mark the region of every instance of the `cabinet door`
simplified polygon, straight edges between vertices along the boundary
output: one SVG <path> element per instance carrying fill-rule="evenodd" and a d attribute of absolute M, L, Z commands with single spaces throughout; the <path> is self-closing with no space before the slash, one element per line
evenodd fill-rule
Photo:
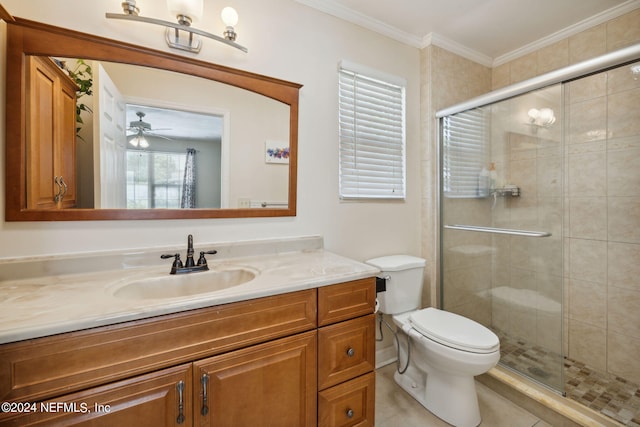
<path fill-rule="evenodd" d="M 76 87 L 74 82 L 56 65 L 46 57 L 27 56 L 28 66 L 28 80 L 27 127 L 27 207 L 31 209 L 55 209 L 61 207 L 73 207 L 76 203 L 76 167 L 75 163 L 76 123 Z M 61 201 L 55 198 L 57 194 L 63 196 Z"/>
<path fill-rule="evenodd" d="M 90 389 L 42 402 L 32 403 L 29 408 L 21 407 L 21 414 L 0 414 L 0 426 L 82 426 L 86 427 L 141 426 L 191 426 L 193 421 L 192 412 L 192 364 L 186 364 L 175 367 Z M 26 408 L 32 411 L 32 413 L 25 413 Z"/>
<path fill-rule="evenodd" d="M 53 200 L 58 188 L 54 183 L 56 151 L 55 146 L 56 133 L 54 112 L 56 108 L 56 92 L 59 88 L 59 81 L 46 62 L 39 57 L 27 56 L 29 62 L 27 79 L 29 86 L 28 96 L 27 129 L 26 135 L 27 145 L 27 207 L 31 209 L 53 209 L 57 206 Z"/>
<path fill-rule="evenodd" d="M 76 95 L 75 88 L 70 81 L 62 80 L 60 89 L 58 103 L 58 110 L 59 114 L 57 118 L 59 131 L 57 148 L 57 169 L 56 174 L 64 180 L 63 196 L 60 205 L 63 208 L 70 208 L 76 206 L 76 189 L 77 185 L 76 174 Z"/>
<path fill-rule="evenodd" d="M 249 426 L 253 427 L 268 426 L 272 427 L 315 426 L 317 414 L 316 387 L 316 331 L 304 333 L 224 354 L 194 363 L 194 414 L 196 426 Z"/>

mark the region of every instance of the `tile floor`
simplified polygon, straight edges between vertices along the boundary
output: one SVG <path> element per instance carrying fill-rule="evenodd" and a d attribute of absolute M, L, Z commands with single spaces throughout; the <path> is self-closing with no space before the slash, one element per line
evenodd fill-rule
<path fill-rule="evenodd" d="M 631 382 L 619 377 L 599 372 L 580 362 L 567 358 L 564 362 L 565 370 L 565 389 L 568 397 L 586 406 L 598 411 L 611 418 L 622 423 L 628 427 L 640 427 L 640 385 Z"/>
<path fill-rule="evenodd" d="M 448 427 L 447 423 L 433 415 L 397 385 L 393 379 L 393 375 L 396 365 L 392 363 L 376 370 L 376 406 L 375 423 L 376 427 Z M 482 420 L 481 427 L 553 427 L 494 392 L 482 384 L 476 382 Z"/>
<path fill-rule="evenodd" d="M 640 384 L 636 384 L 619 377 L 602 372 L 567 357 L 561 360 L 561 356 L 539 347 L 529 344 L 525 341 L 513 338 L 496 331 L 500 338 L 501 346 L 501 363 L 520 372 L 528 372 L 558 389 L 562 380 L 559 369 L 563 369 L 564 379 L 564 387 L 567 397 L 629 427 L 640 427 Z"/>

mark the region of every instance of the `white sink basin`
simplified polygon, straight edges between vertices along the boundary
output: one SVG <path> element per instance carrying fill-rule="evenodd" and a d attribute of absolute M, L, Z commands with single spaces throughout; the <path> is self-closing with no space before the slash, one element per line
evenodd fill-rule
<path fill-rule="evenodd" d="M 243 268 L 229 268 L 218 270 L 172 275 L 144 278 L 133 281 L 119 288 L 113 293 L 114 297 L 138 300 L 147 299 L 159 299 L 176 298 L 218 291 L 243 284 L 254 279 L 256 275 L 253 271 Z"/>

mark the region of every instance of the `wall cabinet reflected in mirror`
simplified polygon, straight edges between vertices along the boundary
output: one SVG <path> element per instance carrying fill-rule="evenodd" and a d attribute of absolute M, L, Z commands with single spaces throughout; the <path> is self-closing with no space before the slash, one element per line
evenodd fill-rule
<path fill-rule="evenodd" d="M 6 220 L 33 220 L 156 219 L 226 217 L 295 216 L 296 193 L 298 94 L 301 85 L 147 49 L 17 18 L 7 25 L 7 163 Z M 92 88 L 89 94 L 74 90 L 73 71 L 86 66 L 91 68 Z"/>
<path fill-rule="evenodd" d="M 26 167 L 27 205 L 28 209 L 50 209 L 71 208 L 76 206 L 76 101 L 76 83 L 56 65 L 51 59 L 46 57 L 28 56 L 26 63 L 26 108 L 27 112 L 26 147 L 28 162 Z"/>

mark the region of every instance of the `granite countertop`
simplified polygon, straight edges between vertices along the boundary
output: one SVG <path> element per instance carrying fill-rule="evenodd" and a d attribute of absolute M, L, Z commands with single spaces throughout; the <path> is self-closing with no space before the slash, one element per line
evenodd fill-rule
<path fill-rule="evenodd" d="M 231 250 L 219 260 L 209 260 L 210 271 L 169 276 L 170 264 L 137 266 L 133 268 L 82 272 L 84 273 L 42 275 L 15 279 L 0 277 L 0 344 L 112 324 L 194 309 L 324 286 L 373 276 L 379 272 L 376 268 L 307 244 L 304 250 L 234 257 Z M 179 280 L 187 276 L 213 274 L 218 270 L 243 268 L 254 273 L 256 277 L 245 283 L 221 290 L 182 297 L 155 299 L 138 299 L 114 295 L 116 291 L 132 281 L 171 277 Z"/>

